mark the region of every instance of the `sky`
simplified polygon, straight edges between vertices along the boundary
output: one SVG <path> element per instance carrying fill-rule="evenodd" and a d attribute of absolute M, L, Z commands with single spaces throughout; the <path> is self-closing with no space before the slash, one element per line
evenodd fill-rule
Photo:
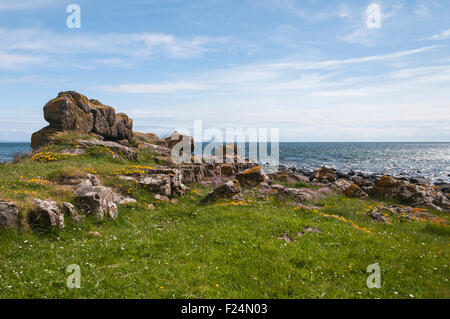
<path fill-rule="evenodd" d="M 29 141 L 32 133 L 47 125 L 43 117 L 43 105 L 61 91 L 74 90 L 127 114 L 134 120 L 134 130 L 166 136 L 176 128 L 192 128 L 195 120 L 201 120 L 204 128 L 278 128 L 281 141 L 319 142 L 326 141 L 409 141 L 450 142 L 450 1 L 446 0 L 297 0 L 129 0 L 125 1 L 95 0 L 0 0 L 0 141 Z M 66 21 L 71 14 L 66 11 L 69 4 L 78 4 L 81 10 L 80 28 L 69 28 Z M 367 8 L 374 3 L 380 10 L 380 28 L 368 28 Z"/>

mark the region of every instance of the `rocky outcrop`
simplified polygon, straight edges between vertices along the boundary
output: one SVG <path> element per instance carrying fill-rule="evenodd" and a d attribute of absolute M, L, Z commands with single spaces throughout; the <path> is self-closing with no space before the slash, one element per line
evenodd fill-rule
<path fill-rule="evenodd" d="M 392 198 L 401 201 L 401 202 L 415 207 L 426 206 L 439 210 L 443 210 L 450 211 L 450 202 L 437 186 L 425 185 L 417 185 L 404 181 L 396 179 L 391 176 L 383 176 L 375 181 L 375 185 L 371 191 L 373 196 L 381 199 Z"/>
<path fill-rule="evenodd" d="M 202 201 L 204 203 L 214 202 L 223 199 L 233 199 L 238 200 L 242 199 L 241 190 L 240 184 L 238 180 L 232 180 L 220 185 L 206 196 Z"/>
<path fill-rule="evenodd" d="M 56 202 L 48 200 L 32 199 L 35 204 L 35 208 L 27 215 L 28 223 L 32 226 L 43 226 L 47 228 L 55 228 L 64 229 L 64 214 L 58 206 Z"/>
<path fill-rule="evenodd" d="M 188 189 L 183 182 L 183 170 L 176 168 L 160 167 L 156 167 L 150 170 L 146 170 L 145 175 L 138 177 L 130 177 L 134 180 L 149 191 L 153 193 L 168 197 L 175 196 L 184 196 L 184 195 Z"/>
<path fill-rule="evenodd" d="M 106 148 L 119 155 L 120 155 L 124 156 L 130 160 L 136 160 L 137 158 L 137 152 L 133 149 L 129 147 L 123 145 L 116 142 L 110 141 L 103 141 L 94 139 L 91 139 L 87 140 L 77 140 L 76 144 L 78 148 L 85 148 L 95 146 L 100 146 Z"/>
<path fill-rule="evenodd" d="M 97 134 L 108 140 L 130 140 L 133 136 L 132 126 L 134 122 L 124 113 L 115 114 L 115 109 L 109 106 L 104 105 L 97 100 L 90 100 L 85 96 L 74 91 L 60 92 L 57 97 L 49 101 L 44 107 L 44 117 L 50 125 L 32 134 L 31 145 L 34 149 L 45 145 L 57 139 L 59 133 L 65 131 L 75 131 L 84 134 L 92 133 Z"/>
<path fill-rule="evenodd" d="M 11 202 L 4 201 L 0 201 L 0 228 L 19 228 L 20 224 L 19 211 L 15 203 Z"/>

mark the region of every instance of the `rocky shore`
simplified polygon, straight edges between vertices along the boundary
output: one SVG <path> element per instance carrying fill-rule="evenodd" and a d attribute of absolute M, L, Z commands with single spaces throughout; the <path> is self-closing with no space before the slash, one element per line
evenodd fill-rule
<path fill-rule="evenodd" d="M 375 222 L 389 223 L 382 210 L 412 218 L 443 222 L 433 214 L 432 210 L 450 212 L 450 184 L 431 185 L 423 178 L 397 178 L 386 175 L 368 175 L 358 172 L 344 173 L 324 166 L 313 171 L 307 171 L 292 167 L 280 166 L 277 172 L 266 175 L 261 166 L 248 160 L 241 161 L 237 154 L 236 145 L 224 145 L 222 158 L 217 157 L 207 163 L 204 158 L 190 164 L 175 164 L 171 158 L 172 148 L 184 138 L 191 142 L 191 151 L 187 156 L 192 157 L 193 139 L 175 132 L 167 139 L 159 139 L 155 134 L 133 132 L 133 122 L 126 114 L 116 113 L 114 108 L 75 92 L 61 92 L 44 106 L 44 117 L 49 122 L 48 126 L 33 134 L 32 139 L 33 154 L 21 160 L 26 161 L 51 162 L 84 155 L 107 153 L 114 159 L 123 162 L 123 167 L 114 174 L 117 182 L 128 182 L 155 196 L 155 201 L 174 204 L 189 191 L 190 185 L 199 184 L 214 187 L 202 200 L 203 204 L 224 200 L 242 201 L 246 196 L 252 196 L 258 200 L 264 200 L 274 196 L 291 201 L 294 206 L 308 207 L 309 203 L 331 194 L 335 194 L 353 198 L 386 201 L 391 204 L 365 212 Z M 0 226 L 18 228 L 27 225 L 32 228 L 36 226 L 62 229 L 65 225 L 65 219 L 70 218 L 76 223 L 82 222 L 85 217 L 91 215 L 99 219 L 116 219 L 119 213 L 118 206 L 138 201 L 112 186 L 105 186 L 101 177 L 93 173 L 68 174 L 47 182 L 71 190 L 71 201 L 61 202 L 31 196 L 32 207 L 24 209 L 18 203 L 8 199 L 0 200 Z M 143 152 L 150 153 L 153 165 L 137 163 Z"/>

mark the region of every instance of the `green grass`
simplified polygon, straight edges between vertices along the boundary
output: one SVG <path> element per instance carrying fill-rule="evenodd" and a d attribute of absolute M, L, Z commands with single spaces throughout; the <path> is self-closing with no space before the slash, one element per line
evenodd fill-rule
<path fill-rule="evenodd" d="M 0 195 L 16 201 L 25 200 L 28 195 L 11 194 L 11 189 L 35 189 L 38 198 L 70 199 L 70 191 L 63 195 L 57 192 L 57 185 L 30 185 L 20 182 L 20 175 L 30 179 L 38 176 L 51 179 L 66 173 L 67 167 L 95 170 L 105 183 L 130 192 L 140 202 L 120 207 L 118 220 L 97 221 L 89 217 L 81 225 L 74 225 L 66 218 L 66 228 L 62 231 L 26 230 L 21 231 L 7 230 L 0 232 L 0 298 L 412 298 L 449 298 L 449 226 L 404 220 L 392 216 L 393 224 L 388 225 L 372 223 L 364 212 L 379 202 L 330 196 L 319 202 L 311 203 L 321 208 L 316 212 L 295 209 L 286 202 L 277 200 L 257 201 L 249 197 L 245 206 L 238 206 L 230 202 L 204 205 L 199 202 L 210 189 L 198 186 L 193 188 L 176 204 L 156 204 L 156 210 L 147 209 L 148 203 L 154 202 L 153 196 L 137 186 L 118 181 L 112 171 L 134 164 L 103 156 L 80 156 L 49 163 L 38 163 L 28 159 L 21 163 L 0 166 L 0 184 L 7 187 Z M 81 268 L 81 289 L 66 288 L 66 266 L 77 263 Z M 382 289 L 367 289 L 367 266 L 375 263 L 380 264 Z M 355 228 L 347 222 L 324 216 L 320 212 L 330 215 L 341 216 L 361 227 L 369 229 L 370 233 Z M 322 233 L 306 233 L 301 237 L 295 235 L 308 227 L 318 227 Z M 286 233 L 294 240 L 290 244 L 280 238 Z M 89 236 L 91 230 L 102 234 L 97 237 Z"/>

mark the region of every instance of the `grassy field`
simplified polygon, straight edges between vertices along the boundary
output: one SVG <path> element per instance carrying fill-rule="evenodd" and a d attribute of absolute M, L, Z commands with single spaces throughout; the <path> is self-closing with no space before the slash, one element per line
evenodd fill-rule
<path fill-rule="evenodd" d="M 138 163 L 131 163 L 111 158 L 110 154 L 97 151 L 95 154 L 62 158 L 48 162 L 28 159 L 20 163 L 0 166 L 0 197 L 26 203 L 30 197 L 51 198 L 58 201 L 72 199 L 70 190 L 51 183 L 62 175 L 90 171 L 100 176 L 104 183 L 130 193 L 139 203 L 120 207 L 118 220 L 97 221 L 89 217 L 81 224 L 76 225 L 67 219 L 64 231 L 22 230 L 0 230 L 0 298 L 450 298 L 449 269 L 450 226 L 408 220 L 391 216 L 392 224 L 374 224 L 364 213 L 378 202 L 353 199 L 332 195 L 314 204 L 320 207 L 316 210 L 305 210 L 296 208 L 287 202 L 275 200 L 258 201 L 249 193 L 243 202 L 223 202 L 203 206 L 200 201 L 210 189 L 206 187 L 193 187 L 176 205 L 156 203 L 151 195 L 134 185 L 118 180 L 115 173 L 120 169 L 133 170 L 133 165 L 151 165 L 150 155 L 142 154 Z M 77 263 L 81 269 L 81 289 L 66 288 L 66 266 Z M 381 269 L 381 289 L 370 289 L 366 287 L 367 267 L 377 262 Z M 303 232 L 308 227 L 318 228 L 321 232 Z M 155 209 L 148 209 L 148 203 L 155 203 Z M 33 182 L 37 178 L 50 182 Z M 290 240 L 284 239 L 285 233 Z"/>

